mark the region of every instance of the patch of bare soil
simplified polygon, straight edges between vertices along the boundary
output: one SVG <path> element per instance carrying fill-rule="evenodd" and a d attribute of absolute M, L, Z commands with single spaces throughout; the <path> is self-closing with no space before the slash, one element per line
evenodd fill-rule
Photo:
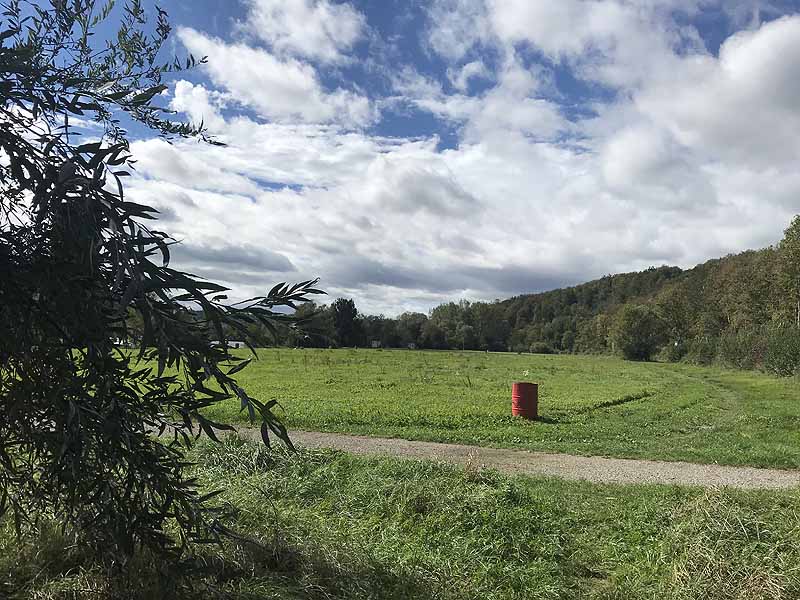
<path fill-rule="evenodd" d="M 800 471 L 673 462 L 578 456 L 440 443 L 319 432 L 293 431 L 289 433 L 295 445 L 312 448 L 330 448 L 361 455 L 383 455 L 409 459 L 428 460 L 496 469 L 504 473 L 555 477 L 572 480 L 582 480 L 598 483 L 637 484 L 661 484 L 703 487 L 707 488 L 725 486 L 744 489 L 785 489 L 800 485 Z M 260 433 L 256 430 L 240 428 L 240 435 L 260 440 Z"/>

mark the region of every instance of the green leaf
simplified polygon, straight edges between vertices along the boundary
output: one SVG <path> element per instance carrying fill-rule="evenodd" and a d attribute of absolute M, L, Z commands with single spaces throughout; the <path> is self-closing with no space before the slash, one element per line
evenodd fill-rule
<path fill-rule="evenodd" d="M 269 437 L 269 427 L 266 422 L 262 422 L 260 429 L 261 433 L 262 440 L 267 448 L 271 448 L 271 445 Z"/>
<path fill-rule="evenodd" d="M 252 361 L 252 359 L 247 359 L 240 362 L 227 371 L 227 375 L 233 375 L 239 372 L 248 366 Z"/>

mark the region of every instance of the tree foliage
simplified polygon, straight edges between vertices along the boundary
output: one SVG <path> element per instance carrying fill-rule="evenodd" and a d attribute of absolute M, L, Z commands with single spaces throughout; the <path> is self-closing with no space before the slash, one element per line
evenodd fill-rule
<path fill-rule="evenodd" d="M 568 352 L 607 353 L 612 351 L 612 329 L 618 314 L 628 305 L 650 305 L 657 311 L 665 327 L 662 360 L 708 363 L 717 361 L 738 368 L 757 368 L 788 375 L 800 369 L 800 359 L 796 358 L 794 338 L 800 345 L 800 328 L 797 324 L 800 295 L 800 215 L 793 220 L 778 246 L 713 259 L 686 271 L 676 267 L 653 267 L 640 272 L 613 275 L 571 287 L 491 302 L 447 302 L 432 309 L 429 314 L 403 313 L 395 319 L 383 316 L 358 316 L 358 345 L 368 345 L 376 339 L 384 347 L 407 347 L 412 344 L 418 348 L 531 352 Z M 318 313 L 329 318 L 316 318 L 331 339 L 335 338 L 331 307 L 321 306 Z"/>
<path fill-rule="evenodd" d="M 633 304 L 625 304 L 617 314 L 610 333 L 613 347 L 627 359 L 645 361 L 650 360 L 666 341 L 666 324 L 653 307 L 647 305 Z"/>
<path fill-rule="evenodd" d="M 787 302 L 792 309 L 795 327 L 800 329 L 800 215 L 796 215 L 789 227 L 785 230 L 785 234 L 779 246 L 779 266 L 780 280 L 786 294 Z"/>
<path fill-rule="evenodd" d="M 335 335 L 335 339 L 339 346 L 357 346 L 362 342 L 358 318 L 358 312 L 355 304 L 352 299 L 338 298 L 333 303 L 331 307 L 333 324 Z"/>
<path fill-rule="evenodd" d="M 318 292 L 311 281 L 294 285 L 280 284 L 262 296 L 233 305 L 226 304 L 226 288 L 169 267 L 170 237 L 152 226 L 156 210 L 125 197 L 123 183 L 132 162 L 123 124 L 136 120 L 164 136 L 205 136 L 201 130 L 169 120 L 169 114 L 157 104 L 165 72 L 194 65 L 195 59 L 161 65 L 155 61 L 170 30 L 165 13 L 158 9 L 154 23 L 148 23 L 138 0 L 116 8 L 89 0 L 62 0 L 45 9 L 36 2 L 10 1 L 2 3 L 0 110 L 0 368 L 0 512 L 12 515 L 21 531 L 47 514 L 81 536 L 82 542 L 106 561 L 120 566 L 140 549 L 160 557 L 165 570 L 185 566 L 195 543 L 216 540 L 225 532 L 219 509 L 197 490 L 183 452 L 202 433 L 216 439 L 218 431 L 232 428 L 203 417 L 203 409 L 234 396 L 254 421 L 260 421 L 265 443 L 273 435 L 290 443 L 285 429 L 273 412 L 274 402 L 251 397 L 233 377 L 248 362 L 230 355 L 226 343 L 230 331 L 246 340 L 253 324 L 275 331 L 277 324 L 292 324 L 276 307 L 296 306 Z M 122 17 L 117 33 L 102 45 L 93 33 L 116 9 Z M 128 324 L 137 321 L 139 346 L 135 353 L 116 346 L 115 341 L 133 337 Z M 89 130 L 93 137 L 82 144 L 80 134 Z"/>

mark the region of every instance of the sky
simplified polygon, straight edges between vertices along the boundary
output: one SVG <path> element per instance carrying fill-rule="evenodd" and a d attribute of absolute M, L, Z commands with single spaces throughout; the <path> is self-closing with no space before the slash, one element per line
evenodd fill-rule
<path fill-rule="evenodd" d="M 225 148 L 187 139 L 168 143 L 142 130 L 133 130 L 136 172 L 126 193 L 161 210 L 160 227 L 182 242 L 172 249 L 174 265 L 230 286 L 235 297 L 262 294 L 275 283 L 318 277 L 331 298 L 352 297 L 362 313 L 396 315 L 407 310 L 424 311 L 450 299 L 490 300 L 571 285 L 606 275 L 666 264 L 689 267 L 714 257 L 777 243 L 800 204 L 800 0 L 194 0 L 162 2 L 175 29 L 166 50 L 177 55 L 208 56 L 208 63 L 172 78 L 162 100 L 183 119 L 204 124 Z"/>

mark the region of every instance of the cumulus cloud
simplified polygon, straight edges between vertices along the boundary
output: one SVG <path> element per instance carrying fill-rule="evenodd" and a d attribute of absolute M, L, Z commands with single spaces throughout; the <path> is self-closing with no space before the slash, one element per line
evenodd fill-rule
<path fill-rule="evenodd" d="M 462 187 L 450 173 L 438 172 L 421 160 L 394 160 L 380 157 L 371 164 L 366 176 L 366 193 L 371 196 L 371 200 L 376 211 L 392 211 L 402 214 L 412 215 L 424 212 L 440 218 L 456 217 L 463 222 L 482 208 L 480 202 Z"/>
<path fill-rule="evenodd" d="M 224 243 L 218 246 L 192 244 L 184 242 L 174 245 L 172 254 L 174 258 L 187 265 L 201 265 L 201 268 L 206 268 L 210 265 L 223 265 L 229 269 L 232 265 L 236 270 L 268 272 L 286 272 L 293 271 L 294 267 L 286 256 L 268 249 L 247 245 L 237 245 L 229 243 Z"/>
<path fill-rule="evenodd" d="M 254 194 L 260 190 L 257 184 L 249 178 L 222 168 L 207 160 L 202 154 L 186 151 L 187 146 L 176 146 L 159 139 L 133 142 L 131 150 L 137 158 L 136 168 L 138 173 L 153 179 L 171 183 L 186 184 L 195 189 L 204 190 L 214 190 L 233 193 Z"/>
<path fill-rule="evenodd" d="M 490 25 L 485 3 L 481 0 L 434 0 L 428 8 L 430 25 L 427 35 L 427 43 L 432 50 L 450 60 L 457 61 L 466 55 L 474 46 L 483 42 L 490 36 Z"/>
<path fill-rule="evenodd" d="M 800 155 L 800 139 L 797 135 L 800 124 L 800 111 L 796 100 L 800 95 L 800 17 L 794 16 L 772 21 L 755 30 L 740 32 L 727 39 L 721 46 L 718 57 L 704 55 L 684 57 L 670 72 L 654 74 L 652 82 L 634 97 L 637 108 L 665 127 L 683 144 L 700 148 L 710 158 L 763 167 L 796 163 Z"/>
<path fill-rule="evenodd" d="M 204 68 L 214 83 L 225 88 L 237 101 L 256 110 L 262 117 L 272 120 L 290 122 L 326 123 L 335 122 L 350 126 L 368 125 L 375 117 L 374 108 L 367 98 L 349 90 L 339 89 L 329 92 L 323 89 L 315 70 L 311 65 L 292 58 L 279 58 L 263 49 L 252 47 L 242 43 L 228 43 L 218 38 L 209 36 L 190 28 L 180 28 L 177 35 L 188 51 L 197 56 L 208 56 L 212 58 Z"/>
<path fill-rule="evenodd" d="M 470 80 L 475 79 L 488 79 L 492 78 L 492 74 L 482 61 L 477 60 L 468 63 L 457 69 L 450 68 L 448 71 L 448 76 L 454 87 L 462 92 L 466 92 L 469 87 Z"/>
<path fill-rule="evenodd" d="M 289 2 L 282 0 L 249 0 L 250 9 L 243 28 L 257 38 L 266 42 L 278 53 L 294 55 L 318 60 L 327 63 L 344 61 L 345 57 L 343 53 L 350 49 L 357 40 L 362 37 L 365 26 L 364 16 L 349 5 L 333 3 L 326 0 L 296 0 Z"/>
<path fill-rule="evenodd" d="M 184 80 L 180 80 L 175 83 L 174 94 L 169 106 L 171 110 L 184 113 L 188 116 L 191 122 L 198 126 L 201 124 L 211 132 L 221 131 L 224 127 L 225 121 L 221 114 L 220 109 L 224 101 L 224 95 L 217 92 L 210 92 L 202 85 L 196 85 Z"/>
<path fill-rule="evenodd" d="M 538 140 L 554 138 L 570 126 L 563 117 L 557 104 L 541 95 L 541 84 L 536 73 L 521 66 L 515 57 L 511 57 L 502 69 L 494 75 L 498 81 L 497 85 L 479 96 L 471 96 L 463 93 L 446 94 L 441 84 L 423 76 L 416 71 L 405 69 L 394 78 L 394 87 L 418 107 L 450 121 L 463 125 L 465 139 L 469 142 L 500 133 L 512 132 L 530 136 Z"/>
<path fill-rule="evenodd" d="M 764 22 L 720 2 L 681 0 L 524 2 L 520 0 L 439 0 L 425 4 L 418 48 L 426 60 L 391 62 L 374 71 L 378 79 L 364 92 L 344 75 L 363 37 L 380 35 L 370 28 L 368 7 L 363 15 L 344 2 L 300 0 L 293 3 L 252 0 L 243 37 L 219 39 L 193 29 L 179 29 L 179 39 L 196 55 L 209 55 L 205 82 L 175 82 L 170 107 L 207 124 L 226 146 L 215 147 L 188 141 L 139 140 L 132 147 L 139 162 L 129 195 L 158 207 L 183 245 L 176 247 L 175 262 L 231 285 L 239 296 L 260 293 L 277 280 L 321 276 L 330 295 L 351 295 L 363 311 L 396 314 L 405 310 L 422 310 L 455 297 L 490 299 L 571 284 L 610 273 L 667 263 L 687 267 L 712 257 L 776 242 L 791 216 L 800 210 L 800 106 L 800 16 L 790 15 Z M 712 10 L 727 25 L 717 50 L 692 23 Z M 410 127 L 405 137 L 381 136 L 380 124 L 402 112 Z M 430 129 L 414 130 L 415 123 L 431 121 L 457 136 L 446 148 Z M 762 3 L 760 19 L 779 10 Z M 370 60 L 399 60 L 392 54 Z"/>

